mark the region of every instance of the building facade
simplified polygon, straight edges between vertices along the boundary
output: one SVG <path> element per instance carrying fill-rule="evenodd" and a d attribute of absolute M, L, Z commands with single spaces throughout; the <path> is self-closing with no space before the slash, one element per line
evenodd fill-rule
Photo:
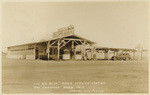
<path fill-rule="evenodd" d="M 109 60 L 113 56 L 120 52 L 127 52 L 131 54 L 133 59 L 135 58 L 135 54 L 136 50 L 134 49 L 124 49 L 114 48 L 98 47 L 94 47 L 95 42 L 89 40 L 74 34 L 74 26 L 70 25 L 69 27 L 65 27 L 60 29 L 59 28 L 57 32 L 53 33 L 53 38 L 49 40 L 41 42 L 32 43 L 21 45 L 8 47 L 8 51 L 7 56 L 8 58 L 23 59 L 36 59 L 55 60 L 61 60 L 59 59 L 66 60 L 70 60 L 68 59 L 74 60 L 78 60 L 82 59 L 86 60 L 105 59 Z"/>

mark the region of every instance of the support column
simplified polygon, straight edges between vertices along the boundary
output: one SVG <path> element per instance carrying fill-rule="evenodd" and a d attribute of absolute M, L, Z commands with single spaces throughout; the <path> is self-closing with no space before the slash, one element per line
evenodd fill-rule
<path fill-rule="evenodd" d="M 109 50 L 105 49 L 105 59 L 108 60 L 108 51 Z"/>
<path fill-rule="evenodd" d="M 34 46 L 34 61 L 36 58 L 36 43 Z"/>
<path fill-rule="evenodd" d="M 93 61 L 94 57 L 94 49 L 92 44 L 91 49 L 91 58 Z"/>
<path fill-rule="evenodd" d="M 116 51 L 114 49 L 113 54 L 114 57 L 116 55 Z"/>
<path fill-rule="evenodd" d="M 58 61 L 60 58 L 60 39 L 59 39 L 57 44 L 58 46 L 57 51 L 58 49 L 58 56 L 57 54 Z"/>
<path fill-rule="evenodd" d="M 72 47 L 71 51 L 72 55 L 71 53 L 71 58 L 74 59 L 75 58 L 74 45 L 74 41 L 72 41 L 72 45 L 71 49 Z"/>
<path fill-rule="evenodd" d="M 84 60 L 87 60 L 86 51 L 86 47 L 85 49 L 86 43 L 86 41 L 84 41 Z"/>
<path fill-rule="evenodd" d="M 107 53 L 108 61 L 109 59 L 109 51 L 108 49 Z"/>

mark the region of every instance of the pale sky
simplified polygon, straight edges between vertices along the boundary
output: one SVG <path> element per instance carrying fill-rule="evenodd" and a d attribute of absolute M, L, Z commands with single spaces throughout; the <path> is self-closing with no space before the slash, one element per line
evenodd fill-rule
<path fill-rule="evenodd" d="M 74 25 L 75 29 L 75 34 L 76 34 L 85 38 L 96 42 L 98 46 L 110 47 L 119 48 L 134 48 L 138 44 L 142 44 L 145 49 L 148 49 L 148 2 L 135 2 L 131 1 L 117 2 L 100 2 L 46 2 L 44 3 L 38 2 L 14 3 L 3 3 L 2 10 L 2 43 L 3 49 L 8 46 L 16 45 L 34 42 L 41 41 L 41 40 L 51 38 L 53 32 L 56 32 L 60 28 L 65 26 Z"/>

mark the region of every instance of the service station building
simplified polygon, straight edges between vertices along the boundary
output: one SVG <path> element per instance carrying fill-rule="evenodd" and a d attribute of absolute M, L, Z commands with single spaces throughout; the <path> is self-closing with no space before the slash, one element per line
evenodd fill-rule
<path fill-rule="evenodd" d="M 101 47 L 97 47 L 93 46 L 97 43 L 94 42 L 79 36 L 74 33 L 74 26 L 70 25 L 70 26 L 58 29 L 58 31 L 54 33 L 53 34 L 53 38 L 49 40 L 40 42 L 25 44 L 16 46 L 12 46 L 7 48 L 8 51 L 7 56 L 8 58 L 21 59 L 36 59 L 55 60 L 61 60 L 59 59 L 66 60 L 70 59 L 73 60 L 80 60 L 78 59 L 84 60 L 88 60 L 103 59 L 107 59 L 107 60 L 111 59 L 112 56 L 115 55 L 120 52 L 128 52 L 132 57 L 132 59 L 134 59 L 136 50 L 135 49 L 131 49 L 113 48 Z"/>

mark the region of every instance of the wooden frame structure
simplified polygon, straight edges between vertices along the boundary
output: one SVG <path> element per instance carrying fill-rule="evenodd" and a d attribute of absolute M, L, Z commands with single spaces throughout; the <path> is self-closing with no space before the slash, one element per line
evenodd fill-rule
<path fill-rule="evenodd" d="M 26 56 L 30 57 L 31 56 L 28 52 L 27 50 L 31 50 L 31 49 L 35 52 L 32 55 L 32 59 L 50 59 L 50 57 L 54 57 L 58 60 L 61 59 L 61 54 L 62 50 L 68 49 L 69 56 L 71 56 L 70 60 L 71 59 L 75 59 L 76 50 L 76 46 L 81 45 L 82 45 L 82 49 L 80 50 L 82 59 L 86 60 L 88 55 L 87 53 L 89 53 L 91 58 L 88 59 L 94 59 L 95 53 L 96 52 L 99 50 L 102 50 L 105 54 L 107 56 L 107 60 L 109 60 L 110 50 L 115 55 L 121 50 L 123 52 L 132 52 L 133 54 L 133 59 L 135 59 L 135 54 L 136 50 L 134 49 L 129 49 L 115 48 L 99 47 L 95 47 L 92 45 L 96 44 L 96 43 L 87 39 L 86 39 L 74 34 L 74 27 L 75 26 L 71 25 L 70 26 L 58 29 L 58 31 L 53 33 L 53 38 L 49 40 L 45 41 L 43 41 L 35 43 L 30 43 L 18 46 L 10 47 L 7 48 L 11 51 L 15 50 L 17 52 L 19 49 L 21 53 L 20 52 L 19 58 L 25 55 Z M 24 54 L 23 55 L 23 50 L 26 50 L 26 53 Z M 18 56 L 17 54 L 16 57 Z M 12 57 L 14 57 L 13 55 Z"/>
<path fill-rule="evenodd" d="M 69 43 L 71 43 L 71 49 L 74 53 L 75 51 L 75 46 L 79 45 L 83 45 L 85 47 L 86 45 L 89 46 L 93 47 L 94 42 L 78 37 L 80 36 L 75 35 L 71 35 L 71 37 L 65 37 L 52 40 L 49 40 L 47 44 L 47 58 L 49 59 L 50 48 L 53 47 L 57 48 L 57 58 L 59 61 L 60 57 L 60 49 L 64 47 Z M 85 56 L 85 48 L 84 48 L 83 52 L 83 56 Z"/>

